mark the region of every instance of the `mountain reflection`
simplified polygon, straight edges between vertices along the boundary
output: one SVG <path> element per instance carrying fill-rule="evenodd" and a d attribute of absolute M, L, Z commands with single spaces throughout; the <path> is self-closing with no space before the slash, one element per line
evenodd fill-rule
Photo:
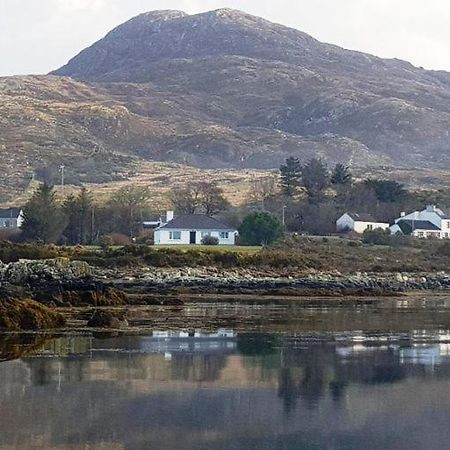
<path fill-rule="evenodd" d="M 224 449 L 229 448 L 381 448 L 362 445 L 369 435 L 376 442 L 403 437 L 409 446 L 397 448 L 421 448 L 410 442 L 411 428 L 415 426 L 429 437 L 427 448 L 445 448 L 443 436 L 435 426 L 450 419 L 450 400 L 441 394 L 450 388 L 450 346 L 444 342 L 424 343 L 407 342 L 377 345 L 349 341 L 340 343 L 333 339 L 306 340 L 275 334 L 238 334 L 228 331 L 219 335 L 160 335 L 99 340 L 88 336 L 61 337 L 46 341 L 30 356 L 0 364 L 0 395 L 2 419 L 0 423 L 0 449 L 29 448 L 30 436 L 37 444 L 32 448 L 122 448 L 126 449 L 163 448 L 200 448 Z M 398 424 L 394 430 L 390 421 Z"/>

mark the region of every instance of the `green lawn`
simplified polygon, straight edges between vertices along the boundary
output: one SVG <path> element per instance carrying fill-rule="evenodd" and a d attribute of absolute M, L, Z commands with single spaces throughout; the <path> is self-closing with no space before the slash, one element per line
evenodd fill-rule
<path fill-rule="evenodd" d="M 261 250 L 262 247 L 258 246 L 231 246 L 226 245 L 220 246 L 194 245 L 156 245 L 151 247 L 156 250 L 165 249 L 191 250 L 213 251 L 226 253 L 227 252 L 252 253 L 256 253 Z"/>

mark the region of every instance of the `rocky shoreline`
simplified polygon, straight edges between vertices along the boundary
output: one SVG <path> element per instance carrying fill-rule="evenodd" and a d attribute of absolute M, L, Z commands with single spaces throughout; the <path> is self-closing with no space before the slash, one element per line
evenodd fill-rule
<path fill-rule="evenodd" d="M 308 297 L 375 297 L 398 296 L 417 291 L 450 292 L 450 277 L 448 272 L 428 273 L 360 273 L 350 274 L 294 271 L 290 269 L 274 270 L 239 269 L 229 270 L 214 268 L 166 268 L 138 267 L 123 269 L 102 269 L 92 267 L 85 263 L 60 258 L 52 260 L 22 261 L 0 265 L 0 299 L 4 312 L 17 304 L 14 328 L 21 328 L 21 324 L 33 323 L 32 328 L 61 326 L 61 320 L 21 320 L 19 316 L 28 314 L 27 305 L 36 313 L 36 303 L 48 309 L 38 311 L 50 315 L 54 307 L 113 307 L 131 305 L 179 305 L 198 295 L 209 296 L 227 295 L 239 298 L 246 296 L 251 298 L 277 296 L 297 298 Z M 105 323 L 118 321 L 101 318 Z M 0 327 L 7 328 L 6 321 Z"/>
<path fill-rule="evenodd" d="M 173 291 L 203 293 L 221 293 L 254 294 L 277 292 L 283 292 L 287 295 L 317 294 L 342 295 L 351 295 L 351 293 L 373 295 L 391 293 L 391 294 L 425 290 L 442 291 L 450 290 L 450 276 L 447 272 L 414 274 L 408 273 L 381 273 L 377 274 L 359 273 L 346 275 L 338 273 L 329 274 L 320 272 L 308 273 L 261 271 L 245 269 L 239 270 L 222 270 L 214 268 L 155 269 L 150 268 L 142 268 L 127 272 L 111 271 L 102 274 L 107 284 L 126 291 L 157 292 L 168 292 Z"/>

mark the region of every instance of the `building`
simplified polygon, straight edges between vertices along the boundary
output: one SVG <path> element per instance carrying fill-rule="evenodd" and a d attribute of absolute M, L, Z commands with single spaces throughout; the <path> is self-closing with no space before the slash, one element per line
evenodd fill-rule
<path fill-rule="evenodd" d="M 21 227 L 23 223 L 24 218 L 22 209 L 18 208 L 9 208 L 7 209 L 0 209 L 0 229 L 16 229 Z"/>
<path fill-rule="evenodd" d="M 236 237 L 237 231 L 234 229 L 225 225 L 219 221 L 206 215 L 200 214 L 196 214 L 180 215 L 175 218 L 170 210 L 167 214 L 167 222 L 155 229 L 154 238 L 155 245 L 190 245 L 201 244 L 204 237 L 207 236 L 217 237 L 219 245 L 234 245 Z"/>
<path fill-rule="evenodd" d="M 195 245 L 201 244 L 204 237 L 208 236 L 217 237 L 219 245 L 234 245 L 236 237 L 237 231 L 234 229 L 209 216 L 201 214 L 187 214 L 174 217 L 173 212 L 168 210 L 165 223 L 155 229 L 155 233 L 154 237 L 155 245 Z"/>
<path fill-rule="evenodd" d="M 450 239 L 450 212 L 440 209 L 433 205 L 429 205 L 423 211 L 416 211 L 409 214 L 403 213 L 401 215 L 390 228 L 392 234 L 396 234 L 411 235 L 420 238 L 429 238 Z"/>
<path fill-rule="evenodd" d="M 380 229 L 385 230 L 389 229 L 389 224 L 377 221 L 374 217 L 369 214 L 357 213 L 344 213 L 336 222 L 336 228 L 338 232 L 347 232 L 352 231 L 358 233 L 363 233 L 367 230 L 371 230 Z"/>

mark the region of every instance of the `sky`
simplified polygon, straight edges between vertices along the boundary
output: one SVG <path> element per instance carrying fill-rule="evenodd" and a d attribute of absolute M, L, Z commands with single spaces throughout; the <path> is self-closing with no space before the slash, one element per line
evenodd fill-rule
<path fill-rule="evenodd" d="M 301 30 L 322 41 L 388 58 L 396 57 L 429 69 L 450 70 L 450 0 L 444 0 L 208 0 L 0 0 L 0 76 L 46 73 L 61 66 L 83 49 L 101 38 L 114 27 L 140 13 L 158 9 L 178 9 L 192 14 L 225 7 L 239 9 Z"/>

